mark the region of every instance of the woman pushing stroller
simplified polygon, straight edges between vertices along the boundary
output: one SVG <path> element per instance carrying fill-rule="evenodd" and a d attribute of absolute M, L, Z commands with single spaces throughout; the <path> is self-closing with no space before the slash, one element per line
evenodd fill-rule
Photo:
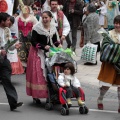
<path fill-rule="evenodd" d="M 81 86 L 80 81 L 76 78 L 75 74 L 75 70 L 74 65 L 70 62 L 69 62 L 65 64 L 63 73 L 60 73 L 59 77 L 58 78 L 58 84 L 66 90 L 66 95 L 67 103 L 70 107 L 72 105 L 71 98 L 72 96 L 73 98 L 73 94 L 74 92 L 76 99 L 77 97 L 78 105 L 81 106 L 84 104 L 85 104 L 84 101 L 81 100 L 80 92 L 80 88 Z"/>
<path fill-rule="evenodd" d="M 48 92 L 46 76 L 45 71 L 45 59 L 44 52 L 48 52 L 50 47 L 56 46 L 57 47 L 62 47 L 59 41 L 58 40 L 57 35 L 57 31 L 55 26 L 51 24 L 52 15 L 50 11 L 44 11 L 42 14 L 42 21 L 41 21 L 33 27 L 32 34 L 32 41 L 31 39 L 32 46 L 31 46 L 28 58 L 27 66 L 26 77 L 26 89 L 27 95 L 32 96 L 33 100 L 33 102 L 38 104 L 41 103 L 39 99 L 40 98 L 47 98 L 48 96 Z"/>

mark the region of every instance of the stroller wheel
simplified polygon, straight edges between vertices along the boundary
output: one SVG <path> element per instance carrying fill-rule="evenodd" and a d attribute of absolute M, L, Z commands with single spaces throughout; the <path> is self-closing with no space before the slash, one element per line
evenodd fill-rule
<path fill-rule="evenodd" d="M 86 115 L 89 111 L 89 109 L 85 106 L 84 105 L 85 113 Z"/>
<path fill-rule="evenodd" d="M 69 110 L 66 110 L 66 115 L 69 115 Z"/>
<path fill-rule="evenodd" d="M 80 108 L 79 106 L 79 110 L 80 114 L 85 114 L 85 108 L 81 106 Z"/>
<path fill-rule="evenodd" d="M 46 103 L 45 108 L 47 110 L 52 110 L 53 108 L 53 104 L 51 103 Z"/>
<path fill-rule="evenodd" d="M 64 107 L 62 107 L 61 110 L 61 115 L 69 115 L 69 110 Z"/>

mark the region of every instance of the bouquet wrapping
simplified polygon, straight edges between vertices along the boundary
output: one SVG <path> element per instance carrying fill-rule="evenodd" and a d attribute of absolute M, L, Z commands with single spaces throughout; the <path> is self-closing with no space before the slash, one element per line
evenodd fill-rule
<path fill-rule="evenodd" d="M 72 50 L 68 48 L 64 50 L 63 48 L 50 48 L 50 52 L 49 55 L 51 58 L 54 54 L 58 53 L 62 52 L 61 51 L 66 53 L 71 56 L 72 56 L 73 52 Z"/>
<path fill-rule="evenodd" d="M 15 39 L 13 40 L 8 40 L 4 47 L 4 48 L 7 52 L 9 48 L 10 49 L 18 40 L 19 39 Z"/>

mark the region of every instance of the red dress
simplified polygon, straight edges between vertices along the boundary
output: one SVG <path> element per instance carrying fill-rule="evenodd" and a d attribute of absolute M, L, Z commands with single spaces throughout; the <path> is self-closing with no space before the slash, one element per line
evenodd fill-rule
<path fill-rule="evenodd" d="M 48 96 L 47 82 L 43 74 L 43 70 L 41 66 L 42 66 L 41 63 L 41 59 L 38 55 L 38 51 L 35 47 L 31 46 L 30 48 L 30 52 L 29 53 L 27 65 L 26 78 L 26 89 L 27 95 L 32 96 L 34 98 L 47 98 Z M 42 64 L 44 64 L 43 62 Z"/>

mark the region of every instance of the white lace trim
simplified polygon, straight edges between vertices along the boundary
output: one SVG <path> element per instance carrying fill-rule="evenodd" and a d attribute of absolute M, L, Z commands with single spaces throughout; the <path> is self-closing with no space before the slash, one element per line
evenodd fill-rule
<path fill-rule="evenodd" d="M 55 33 L 56 33 L 57 36 L 57 30 L 54 24 L 51 23 L 50 26 L 50 31 L 46 30 L 43 25 L 42 22 L 42 21 L 38 23 L 33 27 L 33 31 L 34 30 L 40 35 L 45 35 L 47 38 L 47 42 L 49 42 L 50 40 L 51 45 L 55 47 L 52 41 L 52 38 Z"/>
<path fill-rule="evenodd" d="M 19 19 L 23 20 L 21 21 L 25 23 L 24 24 L 26 27 L 26 23 L 31 22 L 34 24 L 37 23 L 37 22 L 34 16 L 33 15 L 29 15 L 28 18 L 25 19 L 22 15 L 23 14 L 20 14 L 17 19 L 21 18 Z"/>
<path fill-rule="evenodd" d="M 41 61 L 41 67 L 43 70 L 43 75 L 45 78 L 46 81 L 46 76 L 45 63 L 45 59 L 43 51 L 38 49 L 38 53 L 37 51 L 38 57 L 40 57 Z"/>

